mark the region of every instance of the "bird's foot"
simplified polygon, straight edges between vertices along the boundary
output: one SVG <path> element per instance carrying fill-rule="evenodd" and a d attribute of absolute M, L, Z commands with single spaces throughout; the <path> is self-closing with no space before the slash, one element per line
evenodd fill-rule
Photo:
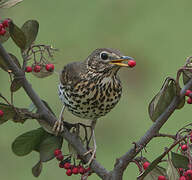
<path fill-rule="evenodd" d="M 88 167 L 92 162 L 95 157 L 96 159 L 96 147 L 93 149 L 88 150 L 86 153 L 85 152 L 83 156 L 85 156 L 89 154 L 90 153 L 91 153 L 91 157 L 88 162 L 87 165 Z"/>
<path fill-rule="evenodd" d="M 63 131 L 64 129 L 63 121 L 61 120 L 57 120 L 54 125 L 52 129 L 53 132 L 57 135 Z"/>

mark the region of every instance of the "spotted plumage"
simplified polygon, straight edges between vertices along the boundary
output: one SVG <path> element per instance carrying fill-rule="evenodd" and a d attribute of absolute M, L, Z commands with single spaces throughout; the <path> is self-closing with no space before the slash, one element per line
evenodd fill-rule
<path fill-rule="evenodd" d="M 59 85 L 59 96 L 61 100 L 66 106 L 69 111 L 73 114 L 81 118 L 90 119 L 90 120 L 95 119 L 97 119 L 107 114 L 118 102 L 121 96 L 122 91 L 121 84 L 120 80 L 116 76 L 112 76 L 112 78 L 108 73 L 104 78 L 103 76 L 99 76 L 95 74 L 92 78 L 78 82 L 78 85 L 69 88 L 61 83 Z M 97 83 L 100 81 L 100 84 Z M 91 82 L 94 81 L 95 83 Z M 101 81 L 99 80 L 102 79 Z"/>
<path fill-rule="evenodd" d="M 58 120 L 53 127 L 53 131 L 59 132 L 63 130 L 62 120 L 65 107 L 73 114 L 78 117 L 91 120 L 91 134 L 93 141 L 94 148 L 90 159 L 88 163 L 89 165 L 95 155 L 96 151 L 96 144 L 94 130 L 97 119 L 105 115 L 113 109 L 120 99 L 122 91 L 122 88 L 120 80 L 118 77 L 117 73 L 120 67 L 129 67 L 129 65 L 123 61 L 128 61 L 134 59 L 128 56 L 124 56 L 117 50 L 106 48 L 101 48 L 94 51 L 83 61 L 75 62 L 65 65 L 63 69 L 60 74 L 59 96 L 64 105 L 61 112 L 60 116 Z"/>
<path fill-rule="evenodd" d="M 60 74 L 60 83 L 58 87 L 59 91 L 59 97 L 63 103 L 71 113 L 78 117 L 93 120 L 95 120 L 105 115 L 112 109 L 113 109 L 120 99 L 122 91 L 122 88 L 120 80 L 118 77 L 117 73 L 120 67 L 120 66 L 116 64 L 120 58 L 122 63 L 123 55 L 117 50 L 112 49 L 108 48 L 100 48 L 102 49 L 97 49 L 84 61 L 78 62 L 74 62 L 66 65 L 63 69 Z M 104 59 L 101 59 L 103 55 Z"/>

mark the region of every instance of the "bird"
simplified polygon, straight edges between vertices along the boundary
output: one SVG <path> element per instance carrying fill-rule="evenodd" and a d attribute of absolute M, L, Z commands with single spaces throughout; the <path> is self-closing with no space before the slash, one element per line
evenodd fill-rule
<path fill-rule="evenodd" d="M 92 161 L 96 152 L 95 127 L 96 123 L 100 117 L 104 116 L 112 110 L 120 100 L 122 93 L 122 87 L 120 79 L 117 73 L 121 67 L 130 67 L 127 62 L 135 60 L 131 57 L 125 56 L 118 50 L 110 48 L 98 48 L 91 53 L 86 59 L 82 61 L 74 62 L 68 64 L 64 66 L 59 75 L 59 81 L 58 89 L 59 97 L 63 104 L 63 106 L 60 115 L 53 128 L 54 131 L 63 131 L 62 120 L 65 108 L 74 115 L 80 118 L 87 119 L 91 120 L 91 133 L 93 141 L 93 147 L 92 157 L 88 164 Z"/>

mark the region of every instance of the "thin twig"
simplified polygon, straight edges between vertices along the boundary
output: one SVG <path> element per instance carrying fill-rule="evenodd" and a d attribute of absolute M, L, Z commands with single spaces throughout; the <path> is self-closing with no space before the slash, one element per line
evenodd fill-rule
<path fill-rule="evenodd" d="M 155 137 L 166 137 L 170 138 L 174 140 L 176 140 L 176 135 L 165 134 L 161 133 L 157 133 L 157 134 L 153 136 Z"/>

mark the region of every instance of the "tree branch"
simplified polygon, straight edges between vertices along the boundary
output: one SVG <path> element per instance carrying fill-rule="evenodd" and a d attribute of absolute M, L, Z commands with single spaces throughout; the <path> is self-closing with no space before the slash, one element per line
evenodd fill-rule
<path fill-rule="evenodd" d="M 114 180 L 121 180 L 123 175 L 124 170 L 126 169 L 129 164 L 142 149 L 149 143 L 152 138 L 156 136 L 161 128 L 166 122 L 170 116 L 171 116 L 178 106 L 181 100 L 185 95 L 186 90 L 191 88 L 192 86 L 192 79 L 189 80 L 189 81 L 182 89 L 179 96 L 175 96 L 171 103 L 170 104 L 166 109 L 157 119 L 153 124 L 147 131 L 141 139 L 136 143 L 138 147 L 139 148 L 134 147 L 132 148 L 122 156 L 119 158 L 118 158 L 114 168 L 110 173 L 112 175 L 107 179 Z"/>
<path fill-rule="evenodd" d="M 126 169 L 129 164 L 135 157 L 150 141 L 154 137 L 158 135 L 161 128 L 176 109 L 187 89 L 191 89 L 189 88 L 192 87 L 192 78 L 182 89 L 179 95 L 174 97 L 174 98 L 170 104 L 167 108 L 159 117 L 147 131 L 144 135 L 136 144 L 137 146 L 132 147 L 131 149 L 122 156 L 116 160 L 115 166 L 113 170 L 109 172 L 94 159 L 91 164 L 91 169 L 101 178 L 105 180 L 121 180 L 123 175 L 124 170 Z M 24 71 L 18 68 L 11 58 L 0 43 L 0 54 L 7 64 L 11 69 L 16 78 L 20 78 L 21 80 L 22 86 L 27 94 L 30 98 L 37 108 L 40 115 L 49 126 L 52 127 L 57 119 L 44 104 L 26 79 Z M 60 135 L 64 138 L 70 143 L 85 162 L 88 162 L 91 156 L 90 154 L 84 157 L 83 154 L 88 151 L 84 147 L 79 138 L 75 135 L 71 133 L 65 128 L 63 133 Z"/>
<path fill-rule="evenodd" d="M 0 42 L 0 56 L 4 59 L 6 64 L 10 67 L 12 71 L 15 76 L 15 78 L 17 78 L 21 79 L 21 83 L 23 88 L 29 97 L 35 105 L 37 108 L 40 115 L 47 124 L 52 127 L 56 121 L 57 120 L 56 118 L 44 104 L 41 100 L 39 96 L 37 94 L 33 89 L 31 85 L 26 78 L 23 70 L 17 67 L 17 66 L 9 55 L 4 48 Z M 86 152 L 87 152 L 87 148 L 86 150 L 78 137 L 68 131 L 67 128 L 64 128 L 64 132 L 60 135 L 64 138 L 76 149 L 77 153 L 81 156 L 83 160 L 87 163 L 91 157 L 91 155 L 89 154 L 85 156 L 82 155 Z M 97 175 L 103 179 L 105 179 L 108 174 L 108 171 L 95 160 L 94 159 L 90 167 Z"/>

